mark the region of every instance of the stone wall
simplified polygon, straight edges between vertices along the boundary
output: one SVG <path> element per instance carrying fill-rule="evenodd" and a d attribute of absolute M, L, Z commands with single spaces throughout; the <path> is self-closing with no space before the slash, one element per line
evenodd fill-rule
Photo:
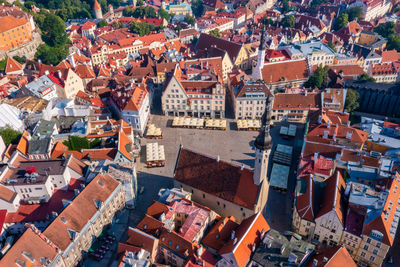
<path fill-rule="evenodd" d="M 13 57 L 15 56 L 24 57 L 27 59 L 33 59 L 36 52 L 38 46 L 43 43 L 43 42 L 39 33 L 37 32 L 32 32 L 33 40 L 22 45 L 18 47 L 8 50 L 0 50 L 0 60 L 4 59 L 6 57 Z"/>

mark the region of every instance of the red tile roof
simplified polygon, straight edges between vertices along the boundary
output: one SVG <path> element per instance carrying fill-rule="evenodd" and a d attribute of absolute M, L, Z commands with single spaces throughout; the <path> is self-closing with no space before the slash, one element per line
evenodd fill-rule
<path fill-rule="evenodd" d="M 286 82 L 291 81 L 304 80 L 308 79 L 309 75 L 307 64 L 305 60 L 293 60 L 291 61 L 281 61 L 269 63 L 265 64 L 262 70 L 262 74 L 264 81 L 268 83 L 268 84 L 272 84 L 281 82 L 286 81 Z"/>
<path fill-rule="evenodd" d="M 282 93 L 278 93 L 274 95 L 273 110 L 303 110 L 316 109 L 321 107 L 321 97 L 320 93 L 298 94 Z"/>
<path fill-rule="evenodd" d="M 0 199 L 7 202 L 12 203 L 17 195 L 17 193 L 6 187 L 2 185 L 0 185 Z"/>
<path fill-rule="evenodd" d="M 22 71 L 23 68 L 21 64 L 11 57 L 8 57 L 7 60 L 5 68 L 5 72 L 6 74 L 19 71 Z"/>
<path fill-rule="evenodd" d="M 394 48 L 393 50 L 383 51 L 382 54 L 382 61 L 383 63 L 388 62 L 399 61 L 400 59 L 400 55 Z"/>
<path fill-rule="evenodd" d="M 311 175 L 306 175 L 308 176 L 302 177 L 299 178 L 303 180 L 302 182 L 306 184 L 306 187 L 304 192 L 298 192 L 298 194 L 296 197 L 296 208 L 299 215 L 301 217 L 307 220 L 312 221 L 315 219 L 315 215 L 314 210 L 316 189 L 315 184 L 313 180 Z"/>
<path fill-rule="evenodd" d="M 205 192 L 247 208 L 253 210 L 255 205 L 257 202 L 257 196 L 260 189 L 260 186 L 254 184 L 253 175 L 253 171 L 246 168 L 241 169 L 241 167 L 224 161 L 222 160 L 218 161 L 214 158 L 183 148 L 181 148 L 177 162 L 174 178 L 177 181 Z"/>
<path fill-rule="evenodd" d="M 328 126 L 328 124 L 322 124 L 321 124 L 312 129 L 311 128 L 307 134 L 307 138 L 317 137 L 317 139 L 322 141 L 327 140 L 334 141 L 337 139 L 347 139 L 353 142 L 361 143 L 365 143 L 368 138 L 368 133 L 366 132 L 350 126 L 337 124 Z M 324 135 L 326 131 L 328 134 L 325 139 Z"/>
<path fill-rule="evenodd" d="M 236 223 L 234 217 L 223 217 L 218 219 L 216 223 L 207 234 L 207 235 L 203 237 L 202 242 L 205 245 L 216 250 L 218 250 L 222 248 L 231 238 L 231 234 L 239 225 L 240 224 Z"/>

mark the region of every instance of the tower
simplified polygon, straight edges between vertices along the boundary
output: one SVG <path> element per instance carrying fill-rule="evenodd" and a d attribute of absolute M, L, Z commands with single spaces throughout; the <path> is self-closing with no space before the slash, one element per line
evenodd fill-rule
<path fill-rule="evenodd" d="M 260 42 L 258 53 L 257 62 L 256 66 L 253 68 L 252 77 L 252 78 L 254 81 L 261 80 L 263 79 L 262 74 L 262 70 L 264 65 L 265 57 L 265 50 L 264 41 L 265 43 L 264 37 L 265 29 L 265 25 L 263 25 Z"/>
<path fill-rule="evenodd" d="M 101 7 L 97 0 L 94 1 L 93 9 L 94 15 L 96 19 L 101 19 L 103 18 L 102 13 Z"/>
<path fill-rule="evenodd" d="M 266 100 L 266 104 L 265 111 L 263 115 L 262 123 L 262 127 L 259 134 L 256 138 L 254 145 L 255 145 L 255 157 L 254 172 L 253 177 L 254 183 L 258 185 L 265 180 L 267 181 L 267 174 L 269 161 L 269 157 L 272 145 L 272 140 L 270 135 L 271 107 L 271 95 Z"/>

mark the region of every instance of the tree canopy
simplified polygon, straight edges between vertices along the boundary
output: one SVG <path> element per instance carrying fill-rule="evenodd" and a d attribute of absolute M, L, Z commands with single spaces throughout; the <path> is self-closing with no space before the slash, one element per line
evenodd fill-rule
<path fill-rule="evenodd" d="M 140 34 L 138 35 L 142 36 L 146 35 L 153 31 L 161 31 L 159 30 L 163 28 L 162 27 L 147 23 L 143 22 L 140 22 L 132 21 L 129 27 L 129 30 L 133 33 Z"/>
<path fill-rule="evenodd" d="M 283 27 L 292 28 L 294 28 L 296 23 L 295 17 L 292 15 L 288 15 L 286 16 L 282 19 L 281 23 Z"/>
<path fill-rule="evenodd" d="M 204 8 L 203 4 L 201 0 L 193 0 L 191 6 L 192 11 L 195 16 L 195 17 L 199 17 L 202 16 L 203 12 L 204 12 Z"/>
<path fill-rule="evenodd" d="M 393 22 L 387 22 L 385 23 L 379 24 L 378 26 L 374 28 L 374 32 L 375 32 L 386 38 L 387 38 L 391 35 L 396 33 L 395 27 L 395 23 Z"/>
<path fill-rule="evenodd" d="M 158 13 L 159 17 L 166 19 L 168 21 L 169 21 L 171 16 L 165 9 L 161 8 L 158 10 Z"/>
<path fill-rule="evenodd" d="M 359 76 L 358 81 L 363 81 L 374 82 L 376 81 L 375 78 L 374 78 L 370 76 L 366 73 L 363 73 L 363 74 Z"/>
<path fill-rule="evenodd" d="M 105 20 L 101 20 L 103 21 L 99 21 L 97 24 L 98 29 L 99 28 L 108 26 L 108 24 Z"/>
<path fill-rule="evenodd" d="M 349 8 L 346 12 L 348 15 L 348 20 L 351 21 L 357 20 L 362 20 L 363 18 L 363 9 L 361 7 L 357 6 Z"/>
<path fill-rule="evenodd" d="M 21 133 L 12 129 L 13 128 L 7 127 L 3 127 L 5 128 L 0 128 L 0 135 L 2 138 L 5 144 L 6 145 L 8 146 L 10 144 L 17 144 L 21 136 Z"/>
<path fill-rule="evenodd" d="M 347 92 L 345 103 L 345 108 L 347 112 L 351 112 L 355 110 L 359 107 L 359 101 L 358 103 L 359 96 L 360 96 L 358 92 L 352 89 L 348 89 Z"/>
<path fill-rule="evenodd" d="M 211 35 L 217 37 L 221 37 L 221 32 L 220 34 L 219 28 L 216 28 L 212 30 L 208 33 Z"/>
<path fill-rule="evenodd" d="M 348 21 L 349 16 L 346 12 L 342 12 L 344 13 L 341 13 L 337 19 L 335 20 L 334 27 L 335 30 L 339 30 L 345 26 L 346 26 L 349 20 Z"/>
<path fill-rule="evenodd" d="M 186 15 L 184 19 L 184 21 L 188 24 L 192 25 L 192 27 L 195 23 L 195 18 L 193 16 L 187 15 Z"/>
<path fill-rule="evenodd" d="M 323 66 L 325 67 L 320 66 L 315 70 L 314 74 L 310 76 L 308 80 L 305 84 L 306 87 L 316 87 L 320 89 L 323 89 L 327 87 L 329 83 L 329 79 L 328 74 L 329 66 Z"/>

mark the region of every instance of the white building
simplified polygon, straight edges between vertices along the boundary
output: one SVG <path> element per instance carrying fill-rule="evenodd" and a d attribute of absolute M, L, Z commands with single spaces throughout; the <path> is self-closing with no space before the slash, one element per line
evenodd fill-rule
<path fill-rule="evenodd" d="M 147 90 L 133 84 L 126 87 L 124 87 L 114 91 L 112 96 L 114 109 L 115 108 L 118 113 L 120 118 L 132 125 L 133 129 L 140 134 L 143 134 L 149 117 L 150 111 L 150 103 L 149 94 Z"/>
<path fill-rule="evenodd" d="M 46 100 L 50 100 L 57 97 L 57 92 L 61 90 L 60 86 L 51 80 L 48 76 L 49 73 L 46 73 L 46 74 L 29 83 L 22 88 L 23 92 L 23 94 L 28 95 L 32 95 L 39 98 Z"/>
<path fill-rule="evenodd" d="M 1 113 L 0 120 L 0 128 L 6 127 L 10 127 L 15 130 L 19 131 L 23 131 L 24 129 L 24 125 L 21 119 L 21 113 L 18 108 L 15 107 L 4 103 L 0 105 L 0 115 Z"/>

